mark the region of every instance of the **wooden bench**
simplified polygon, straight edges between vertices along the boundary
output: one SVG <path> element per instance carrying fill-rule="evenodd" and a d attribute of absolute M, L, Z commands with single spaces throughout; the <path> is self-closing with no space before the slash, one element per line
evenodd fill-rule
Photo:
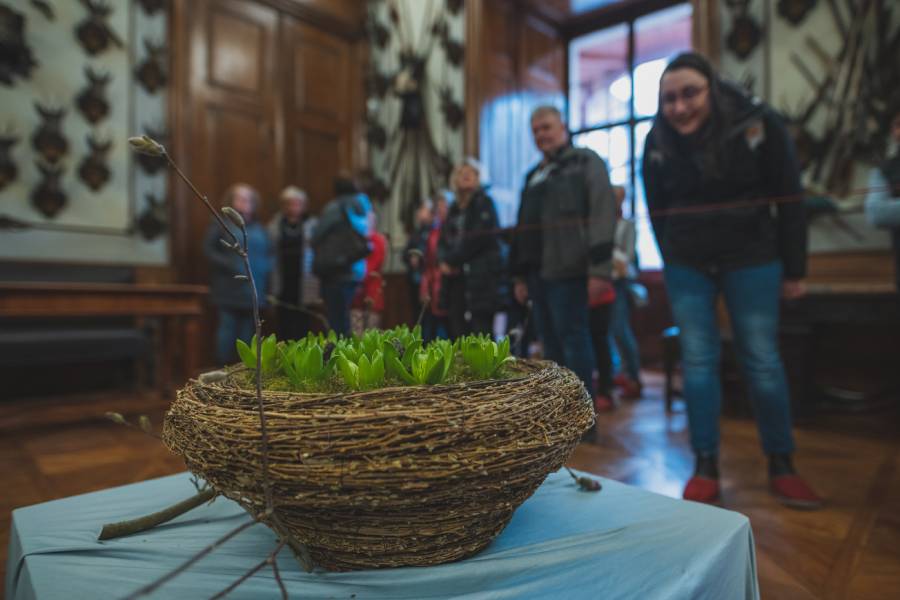
<path fill-rule="evenodd" d="M 116 283 L 82 283 L 0 282 L 0 318 L 53 320 L 83 317 L 108 318 L 131 317 L 140 323 L 149 318 L 159 318 L 161 326 L 151 342 L 155 368 L 155 387 L 166 394 L 173 389 L 173 378 L 178 377 L 180 382 L 195 374 L 197 369 L 199 322 L 209 288 L 195 285 L 155 285 Z M 24 329 L 10 331 L 0 343 L 19 343 L 23 360 L 28 358 L 28 348 L 39 342 L 53 342 L 56 335 L 58 344 L 71 344 L 65 352 L 72 352 L 80 342 L 86 346 L 81 358 L 86 360 L 117 357 L 127 358 L 131 352 L 139 350 L 139 328 L 116 329 L 60 330 L 55 333 L 47 329 L 31 331 Z M 39 360 L 40 350 L 32 349 L 32 359 Z"/>

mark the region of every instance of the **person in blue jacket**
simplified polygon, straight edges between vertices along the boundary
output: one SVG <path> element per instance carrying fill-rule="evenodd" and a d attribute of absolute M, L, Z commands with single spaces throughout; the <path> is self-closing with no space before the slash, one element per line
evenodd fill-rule
<path fill-rule="evenodd" d="M 366 273 L 365 257 L 368 253 L 369 220 L 368 215 L 372 210 L 371 202 L 351 177 L 340 176 L 335 179 L 335 197 L 325 207 L 313 233 L 312 245 L 314 253 L 326 253 L 333 256 L 360 242 L 365 249 L 360 257 L 346 262 L 330 260 L 328 272 L 319 270 L 317 274 L 321 283 L 321 294 L 330 328 L 340 335 L 348 335 L 350 331 L 350 307 L 358 285 L 364 280 Z M 314 256 L 314 271 L 321 262 Z M 349 221 L 350 231 L 344 226 Z"/>
<path fill-rule="evenodd" d="M 243 260 L 237 253 L 224 247 L 220 240 L 227 237 L 221 229 L 216 221 L 210 224 L 204 239 L 204 253 L 209 262 L 209 277 L 212 300 L 217 309 L 218 323 L 216 334 L 216 359 L 221 365 L 237 361 L 235 342 L 238 338 L 249 343 L 255 328 L 252 309 L 252 293 L 248 282 L 234 279 L 235 275 L 244 274 Z M 256 189 L 245 183 L 238 183 L 228 188 L 223 197 L 223 206 L 230 206 L 240 213 L 246 223 L 247 251 L 259 301 L 260 309 L 265 308 L 269 281 L 273 263 L 272 247 L 266 228 L 255 219 L 260 197 Z M 224 218 L 226 226 L 241 240 L 241 235 L 236 225 Z"/>

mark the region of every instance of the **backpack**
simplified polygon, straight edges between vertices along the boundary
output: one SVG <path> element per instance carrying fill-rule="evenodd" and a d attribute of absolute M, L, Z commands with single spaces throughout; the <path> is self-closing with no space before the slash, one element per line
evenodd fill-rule
<path fill-rule="evenodd" d="M 312 267 L 313 273 L 320 278 L 329 278 L 349 274 L 354 263 L 364 258 L 371 252 L 367 239 L 353 227 L 347 214 L 347 202 L 353 199 L 345 200 L 341 199 L 330 204 L 323 215 L 313 236 L 312 247 L 314 252 Z"/>

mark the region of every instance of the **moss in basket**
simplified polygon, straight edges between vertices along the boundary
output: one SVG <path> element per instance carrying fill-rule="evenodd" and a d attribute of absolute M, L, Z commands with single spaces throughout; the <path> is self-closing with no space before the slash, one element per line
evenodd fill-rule
<path fill-rule="evenodd" d="M 506 337 L 498 343 L 486 335 L 471 335 L 460 338 L 453 343 L 446 340 L 435 340 L 424 346 L 419 326 L 413 329 L 401 326 L 388 330 L 368 330 L 363 335 L 345 338 L 333 334 L 310 334 L 299 340 L 278 342 L 273 334 L 264 339 L 261 345 L 261 372 L 266 390 L 322 393 L 365 390 L 397 385 L 433 385 L 490 379 L 503 379 L 511 375 L 507 367 L 515 360 L 509 353 L 509 341 Z M 240 340 L 236 343 L 242 362 L 252 374 L 256 372 L 255 340 L 249 346 Z M 254 380 L 249 375 L 241 382 L 250 385 Z"/>

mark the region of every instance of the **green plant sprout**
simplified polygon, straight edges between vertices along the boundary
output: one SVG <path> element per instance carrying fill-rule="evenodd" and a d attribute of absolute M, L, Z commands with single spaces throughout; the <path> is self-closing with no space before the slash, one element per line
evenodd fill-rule
<path fill-rule="evenodd" d="M 390 374 L 405 383 L 411 385 L 436 385 L 445 382 L 452 365 L 454 356 L 453 345 L 445 340 L 436 340 L 423 349 L 419 341 L 414 342 L 400 354 L 397 347 L 390 343 L 384 344 L 385 360 L 386 368 Z"/>
<path fill-rule="evenodd" d="M 319 384 L 333 373 L 336 355 L 332 354 L 327 361 L 325 357 L 325 353 L 320 345 L 314 342 L 310 343 L 307 337 L 298 342 L 285 344 L 280 350 L 280 358 L 279 367 L 296 390 L 308 387 L 310 383 Z"/>
<path fill-rule="evenodd" d="M 236 348 L 239 356 L 243 364 L 249 369 L 255 370 L 260 363 L 260 371 L 263 376 L 271 375 L 276 372 L 277 365 L 276 361 L 277 357 L 276 347 L 277 343 L 275 335 L 272 334 L 263 339 L 261 344 L 257 343 L 256 335 L 254 335 L 249 346 L 241 339 L 236 340 Z M 260 348 L 261 356 L 258 364 L 257 357 L 257 348 Z"/>
<path fill-rule="evenodd" d="M 337 358 L 337 365 L 345 384 L 350 388 L 356 390 L 367 390 L 382 387 L 384 383 L 385 368 L 382 351 L 376 350 L 371 358 L 365 354 L 361 354 L 357 361 L 350 361 L 345 355 L 339 354 Z"/>
<path fill-rule="evenodd" d="M 471 335 L 463 338 L 459 338 L 456 343 L 464 361 L 478 378 L 493 378 L 503 366 L 515 360 L 510 354 L 510 343 L 508 337 L 504 337 L 499 344 L 486 335 Z"/>
<path fill-rule="evenodd" d="M 275 389 L 302 392 L 344 389 L 354 391 L 374 389 L 388 385 L 438 385 L 451 381 L 498 378 L 504 377 L 503 367 L 516 359 L 510 355 L 510 343 L 507 337 L 496 343 L 487 335 L 468 335 L 452 343 L 447 340 L 435 340 L 423 345 L 420 327 L 410 329 L 405 325 L 386 330 L 367 330 L 364 334 L 346 338 L 333 333 L 310 333 L 297 341 L 278 341 L 273 334 L 258 343 L 255 337 L 250 346 L 239 340 L 236 345 L 243 364 L 254 373 L 258 362 L 262 374 Z M 261 356 L 257 358 L 254 348 L 260 347 Z"/>

